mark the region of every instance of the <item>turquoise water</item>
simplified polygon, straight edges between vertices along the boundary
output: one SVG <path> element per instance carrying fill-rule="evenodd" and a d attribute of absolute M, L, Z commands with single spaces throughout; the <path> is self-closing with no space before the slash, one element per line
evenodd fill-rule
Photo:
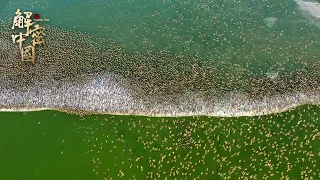
<path fill-rule="evenodd" d="M 151 2 L 142 0 L 136 1 L 95 1 L 85 2 L 80 0 L 62 1 L 35 1 L 29 2 L 25 1 L 1 2 L 0 16 L 6 19 L 12 18 L 16 8 L 20 8 L 24 11 L 30 11 L 40 14 L 42 18 L 47 18 L 51 21 L 45 23 L 65 29 L 71 29 L 92 34 L 97 37 L 109 38 L 124 45 L 128 51 L 160 50 L 167 49 L 171 50 L 176 54 L 182 53 L 201 58 L 200 66 L 214 66 L 221 63 L 239 64 L 243 67 L 247 67 L 254 71 L 258 69 L 265 71 L 272 66 L 294 70 L 290 66 L 296 63 L 312 63 L 318 61 L 315 56 L 319 54 L 319 42 L 315 40 L 319 39 L 320 29 L 307 21 L 293 0 L 275 1 L 207 1 L 203 0 L 195 2 L 189 1 L 182 2 L 170 0 L 164 1 L 156 0 Z M 270 17 L 278 18 L 273 27 L 268 27 L 263 20 Z"/>

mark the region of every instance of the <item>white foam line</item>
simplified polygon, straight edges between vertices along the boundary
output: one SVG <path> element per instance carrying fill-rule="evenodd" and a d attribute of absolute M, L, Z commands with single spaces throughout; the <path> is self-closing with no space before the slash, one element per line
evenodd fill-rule
<path fill-rule="evenodd" d="M 98 114 L 105 115 L 103 114 L 118 115 L 132 115 L 137 116 L 168 117 L 183 117 L 198 116 L 202 116 L 223 117 L 243 117 L 247 116 L 249 117 L 267 115 L 279 113 L 284 112 L 305 104 L 295 104 L 281 109 L 275 108 L 271 110 L 267 111 L 263 111 L 259 112 L 255 111 L 250 111 L 235 113 L 224 113 L 226 112 L 221 110 L 215 113 L 204 114 L 192 113 L 179 113 L 174 115 L 172 114 L 161 114 L 163 113 L 155 114 L 154 115 L 154 112 L 126 113 L 122 113 L 111 111 L 88 111 L 88 114 Z M 0 109 L 0 112 L 34 112 L 47 110 L 64 111 L 68 112 L 68 109 L 56 108 L 17 108 L 15 109 Z M 311 104 L 313 103 L 306 103 L 306 104 L 315 105 L 320 105 L 319 103 Z"/>

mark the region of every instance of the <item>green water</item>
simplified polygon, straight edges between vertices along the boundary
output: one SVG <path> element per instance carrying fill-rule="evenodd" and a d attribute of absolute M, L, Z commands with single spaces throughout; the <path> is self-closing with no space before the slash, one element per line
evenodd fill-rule
<path fill-rule="evenodd" d="M 0 171 L 0 179 L 102 179 L 107 178 L 120 179 L 120 172 L 124 173 L 123 179 L 154 179 L 175 179 L 192 179 L 197 177 L 201 179 L 220 179 L 256 176 L 258 180 L 268 176 L 272 179 L 279 179 L 282 174 L 292 179 L 299 179 L 303 177 L 315 178 L 319 177 L 320 157 L 319 106 L 304 105 L 289 112 L 258 117 L 223 118 L 211 117 L 186 117 L 174 118 L 96 115 L 86 116 L 83 121 L 79 116 L 53 111 L 18 113 L 4 112 L 0 113 L 0 157 L 2 161 Z"/>

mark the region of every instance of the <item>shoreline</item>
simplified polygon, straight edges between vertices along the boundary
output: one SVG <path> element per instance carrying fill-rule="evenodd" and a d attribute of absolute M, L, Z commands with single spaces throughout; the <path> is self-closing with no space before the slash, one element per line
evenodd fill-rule
<path fill-rule="evenodd" d="M 241 112 L 237 114 L 233 114 L 221 113 L 222 111 L 217 111 L 220 113 L 213 114 L 193 114 L 181 113 L 181 115 L 160 115 L 162 114 L 154 115 L 149 115 L 145 113 L 132 113 L 130 114 L 126 113 L 110 112 L 88 111 L 84 111 L 87 113 L 82 114 L 76 113 L 67 109 L 55 108 L 29 108 L 7 109 L 0 109 L 0 113 L 3 112 L 35 112 L 48 110 L 52 111 L 65 112 L 69 114 L 80 115 L 78 116 L 85 115 L 106 115 L 129 116 L 134 116 L 155 117 L 185 117 L 198 116 L 219 117 L 248 117 L 261 116 L 275 114 L 285 112 L 296 108 L 300 106 L 307 105 L 316 105 L 314 106 L 320 105 L 319 103 L 303 103 L 299 104 L 296 104 L 289 106 L 285 108 L 279 109 L 277 107 L 267 112 L 263 111 L 259 113 L 254 113 L 254 111 L 246 112 Z"/>

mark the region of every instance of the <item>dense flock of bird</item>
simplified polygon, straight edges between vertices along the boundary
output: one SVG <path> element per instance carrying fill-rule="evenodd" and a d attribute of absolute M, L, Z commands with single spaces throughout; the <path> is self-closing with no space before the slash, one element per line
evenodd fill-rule
<path fill-rule="evenodd" d="M 217 63 L 216 67 L 200 65 L 201 61 L 194 57 L 181 54 L 174 54 L 168 50 L 137 52 L 127 52 L 123 46 L 105 38 L 96 38 L 89 34 L 47 26 L 45 45 L 36 49 L 36 63 L 21 62 L 17 45 L 12 43 L 11 36 L 10 23 L 1 22 L 0 41 L 1 45 L 0 54 L 1 67 L 0 88 L 3 92 L 9 90 L 11 94 L 5 94 L 0 105 L 3 109 L 12 106 L 32 108 L 50 108 L 79 113 L 95 112 L 156 115 L 191 115 L 187 112 L 195 114 L 212 114 L 217 112 L 218 104 L 225 103 L 230 105 L 220 105 L 226 111 L 232 110 L 231 115 L 237 115 L 239 109 L 253 109 L 257 114 L 263 114 L 274 111 L 265 103 L 264 112 L 258 112 L 261 108 L 260 100 L 266 97 L 279 97 L 276 101 L 283 101 L 277 104 L 273 109 L 286 109 L 285 105 L 292 106 L 287 102 L 292 102 L 296 105 L 303 103 L 316 103 L 319 99 L 308 98 L 314 102 L 299 101 L 296 96 L 300 96 L 299 93 L 311 94 L 312 97 L 318 97 L 319 93 L 320 67 L 319 63 L 302 64 L 295 71 L 287 72 L 274 72 L 270 70 L 264 74 L 254 74 L 239 64 Z M 103 86 L 88 77 L 93 76 L 100 80 L 106 74 L 116 74 L 104 80 Z M 113 101 L 111 109 L 100 102 Z M 240 97 L 235 102 L 224 102 L 228 98 Z M 291 100 L 284 101 L 286 94 L 297 94 L 294 96 L 290 96 Z M 125 107 L 112 109 L 120 98 L 118 105 Z M 257 71 L 262 70 L 263 67 L 257 67 Z M 64 102 L 56 104 L 57 99 Z M 97 99 L 91 103 L 90 99 Z M 210 108 L 203 110 L 205 106 Z"/>
<path fill-rule="evenodd" d="M 196 54 L 173 53 L 170 49 L 128 52 L 124 46 L 104 37 L 98 38 L 86 33 L 46 26 L 46 34 L 45 45 L 36 49 L 36 64 L 21 62 L 18 46 L 12 43 L 10 23 L 4 21 L 0 22 L 0 109 L 29 108 L 51 108 L 78 114 L 105 113 L 178 116 L 182 114 L 187 115 L 191 112 L 198 115 L 242 115 L 249 115 L 254 117 L 217 118 L 196 116 L 192 118 L 186 117 L 167 118 L 163 117 L 140 117 L 108 116 L 104 119 L 98 117 L 94 118 L 99 124 L 79 127 L 86 135 L 84 142 L 88 147 L 87 153 L 92 155 L 93 173 L 106 179 L 192 179 L 206 179 L 212 177 L 226 179 L 288 179 L 299 176 L 303 179 L 316 179 L 320 176 L 319 167 L 319 110 L 313 106 L 277 114 L 255 117 L 253 116 L 284 110 L 305 103 L 320 103 L 320 63 L 314 61 L 319 50 L 314 48 L 316 42 L 303 36 L 288 41 L 286 32 L 272 33 L 272 28 L 281 20 L 274 17 L 261 18 L 266 27 L 258 26 L 254 19 L 247 19 L 248 33 L 241 22 L 214 22 L 219 29 L 213 36 L 200 33 L 196 34 L 197 38 L 188 40 L 187 50 Z M 225 44 L 215 49 L 211 65 L 199 57 L 197 52 L 203 52 L 207 47 L 200 41 L 216 37 L 216 44 Z M 264 60 L 266 54 L 272 53 L 269 57 L 275 68 L 270 68 L 266 65 L 257 63 L 251 71 L 246 64 L 239 61 L 255 58 Z M 268 28 L 274 39 L 257 37 L 262 28 Z M 235 27 L 231 33 L 239 41 L 233 41 L 223 35 L 226 29 Z M 281 70 L 282 62 L 294 60 L 288 71 Z M 163 38 L 171 38 L 175 43 L 182 41 L 181 37 L 168 34 Z M 268 45 L 256 43 L 263 38 L 267 39 Z M 202 11 L 211 6 L 203 5 L 196 10 Z M 181 22 L 185 17 L 179 15 L 175 21 Z M 142 43 L 147 45 L 149 40 L 145 36 Z M 203 25 L 214 23 L 203 20 Z M 240 46 L 232 47 L 240 42 Z M 279 47 L 279 52 L 274 47 Z"/>

